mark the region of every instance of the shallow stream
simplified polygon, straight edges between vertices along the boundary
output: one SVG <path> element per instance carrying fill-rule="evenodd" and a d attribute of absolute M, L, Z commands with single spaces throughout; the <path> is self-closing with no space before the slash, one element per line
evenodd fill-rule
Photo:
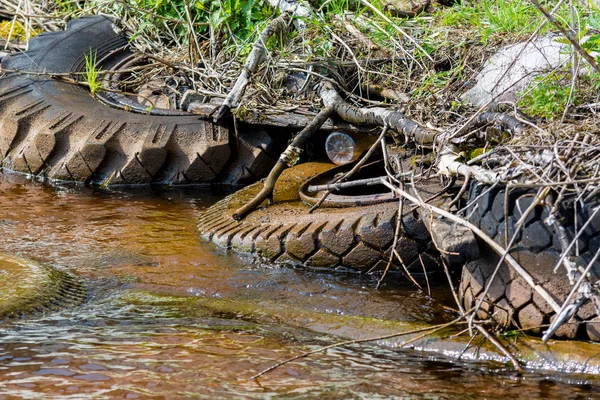
<path fill-rule="evenodd" d="M 194 230 L 195 215 L 225 195 L 206 189 L 192 189 L 100 191 L 81 187 L 51 187 L 17 176 L 0 173 L 0 252 L 37 260 L 70 271 L 83 279 L 88 287 L 88 299 L 83 305 L 56 313 L 0 324 L 0 398 L 248 398 L 491 398 L 600 398 L 600 378 L 588 375 L 530 373 L 518 377 L 507 364 L 457 362 L 438 356 L 368 344 L 345 346 L 284 365 L 257 380 L 249 379 L 255 373 L 289 357 L 340 341 L 339 337 L 368 337 L 386 333 L 405 322 L 439 323 L 451 319 L 452 313 L 434 301 L 448 295 L 434 286 L 432 298 L 411 285 L 399 283 L 377 291 L 371 278 L 310 272 L 262 264 L 244 256 L 227 253 L 199 241 Z"/>

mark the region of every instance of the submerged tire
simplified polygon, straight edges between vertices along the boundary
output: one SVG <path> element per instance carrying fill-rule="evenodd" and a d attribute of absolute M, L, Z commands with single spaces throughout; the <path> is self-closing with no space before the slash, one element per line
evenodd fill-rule
<path fill-rule="evenodd" d="M 15 258 L 0 254 L 0 321 L 8 319 L 18 318 L 30 315 L 59 309 L 65 307 L 80 305 L 86 299 L 87 291 L 82 282 L 74 276 L 60 270 L 33 262 Z"/>
<path fill-rule="evenodd" d="M 519 276 L 514 270 L 504 263 L 493 281 L 479 314 L 481 318 L 491 317 L 499 324 L 505 327 L 514 327 L 540 333 L 555 319 L 555 312 L 538 293 Z M 561 265 L 555 275 L 553 271 L 563 249 L 557 234 L 543 221 L 547 211 L 539 204 L 527 218 L 524 227 L 519 233 L 510 253 L 553 298 L 560 306 L 572 288 Z M 504 188 L 491 189 L 478 183 L 471 188 L 470 199 L 479 198 L 469 211 L 471 221 L 498 243 L 505 246 L 505 232 L 508 225 L 508 238 L 512 236 L 516 222 L 531 204 L 536 192 L 515 189 L 509 193 L 507 203 Z M 491 276 L 500 258 L 482 242 L 483 253 L 480 259 L 467 263 L 463 270 L 459 293 L 464 307 L 468 309 L 476 305 L 490 281 Z M 575 316 L 560 327 L 555 336 L 561 338 L 579 338 L 600 341 L 600 321 L 592 304 L 588 301 Z M 579 265 L 587 265 L 600 246 L 600 215 L 597 214 L 579 240 L 579 253 L 576 258 Z M 573 207 L 567 204 L 561 210 L 562 224 L 573 238 L 575 222 Z M 587 207 L 577 213 L 579 226 L 590 218 L 592 207 Z M 600 262 L 596 261 L 590 272 L 595 279 L 600 279 Z"/>
<path fill-rule="evenodd" d="M 94 99 L 84 87 L 53 78 L 51 74 L 70 74 L 72 78 L 79 79 L 85 70 L 85 56 L 91 54 L 102 61 L 102 69 L 108 69 L 132 53 L 127 48 L 128 39 L 117 31 L 109 19 L 101 16 L 91 16 L 70 21 L 66 31 L 41 34 L 32 39 L 26 52 L 13 54 L 4 58 L 1 67 L 5 74 L 0 80 L 0 161 L 3 168 L 47 177 L 54 180 L 81 181 L 91 184 L 142 184 L 153 183 L 168 184 L 217 182 L 237 183 L 243 175 L 240 170 L 258 177 L 276 160 L 263 150 L 270 145 L 270 141 L 241 133 L 239 142 L 242 149 L 231 154 L 229 127 L 217 125 L 193 115 L 145 115 L 112 108 Z"/>
<path fill-rule="evenodd" d="M 237 209 L 261 190 L 263 184 L 257 183 L 247 187 L 222 200 L 206 210 L 199 217 L 198 230 L 202 237 L 222 247 L 261 256 L 271 261 L 319 269 L 337 269 L 364 272 L 372 268 L 386 267 L 394 237 L 398 207 L 398 202 L 343 208 L 321 208 L 308 215 L 310 207 L 300 201 L 298 190 L 304 181 L 335 166 L 328 163 L 311 162 L 284 170 L 275 187 L 272 203 L 257 209 L 240 221 L 236 221 L 231 217 Z M 416 268 L 422 272 L 422 262 L 430 266 L 437 255 L 428 252 L 430 240 L 429 234 L 420 219 L 411 213 L 403 218 L 403 233 L 396 248 L 408 268 Z"/>

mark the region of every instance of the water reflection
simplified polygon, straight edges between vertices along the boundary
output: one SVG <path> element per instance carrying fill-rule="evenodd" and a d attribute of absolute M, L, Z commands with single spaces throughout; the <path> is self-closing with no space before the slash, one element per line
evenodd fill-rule
<path fill-rule="evenodd" d="M 337 340 L 328 334 L 349 329 L 361 330 L 361 316 L 393 320 L 438 322 L 448 319 L 448 312 L 409 285 L 400 284 L 377 292 L 368 278 L 313 273 L 259 264 L 246 257 L 228 254 L 197 242 L 193 216 L 223 195 L 203 189 L 126 191 L 109 193 L 80 187 L 52 188 L 14 176 L 0 175 L 0 251 L 36 259 L 70 270 L 84 279 L 90 290 L 88 301 L 78 308 L 36 318 L 6 323 L 0 328 L 0 398 L 80 398 L 86 394 L 98 398 L 273 398 L 488 398 L 527 397 L 587 398 L 598 394 L 596 377 L 556 375 L 549 377 L 533 374 L 518 378 L 505 366 L 460 363 L 367 345 L 339 348 L 283 366 L 256 382 L 248 377 L 279 361 Z M 315 319 L 316 314 L 336 316 L 329 321 Z"/>

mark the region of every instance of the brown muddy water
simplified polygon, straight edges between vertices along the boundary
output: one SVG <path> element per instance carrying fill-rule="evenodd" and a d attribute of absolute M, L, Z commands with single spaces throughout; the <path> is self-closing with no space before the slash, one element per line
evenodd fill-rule
<path fill-rule="evenodd" d="M 243 256 L 227 253 L 197 239 L 194 226 L 196 214 L 224 196 L 207 189 L 132 190 L 102 191 L 78 187 L 49 187 L 22 177 L 0 173 L 0 252 L 41 261 L 76 274 L 84 280 L 88 288 L 88 299 L 79 307 L 0 324 L 0 398 L 129 398 L 343 398 L 490 398 L 600 398 L 600 376 L 532 372 L 518 377 L 509 366 L 500 363 L 458 362 L 436 356 L 372 344 L 346 346 L 285 365 L 257 380 L 249 379 L 253 374 L 282 360 L 341 340 L 335 336 L 369 337 L 401 325 L 403 321 L 433 323 L 447 320 L 453 316 L 427 295 L 408 284 L 397 283 L 377 292 L 372 279 L 348 275 L 325 274 L 263 264 Z M 445 298 L 446 292 L 434 286 L 433 299 Z"/>

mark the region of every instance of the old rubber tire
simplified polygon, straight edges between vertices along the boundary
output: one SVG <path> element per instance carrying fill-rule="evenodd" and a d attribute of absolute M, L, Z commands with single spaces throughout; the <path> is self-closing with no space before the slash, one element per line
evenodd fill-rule
<path fill-rule="evenodd" d="M 86 300 L 87 290 L 81 281 L 74 276 L 68 273 L 49 266 L 0 254 L 0 321 L 56 310 L 63 307 L 76 306 Z"/>
<path fill-rule="evenodd" d="M 395 202 L 366 206 L 339 208 L 322 208 L 308 215 L 309 206 L 299 200 L 298 190 L 304 181 L 335 166 L 329 163 L 311 162 L 285 170 L 277 182 L 272 203 L 258 208 L 241 221 L 235 221 L 232 217 L 235 210 L 254 196 L 262 187 L 261 182 L 249 186 L 227 197 L 206 210 L 199 217 L 198 230 L 202 237 L 220 246 L 258 255 L 272 261 L 319 269 L 339 269 L 362 272 L 386 265 L 393 241 L 399 203 Z M 411 213 L 403 218 L 402 235 L 396 247 L 406 266 L 422 271 L 421 261 L 430 266 L 436 255 L 426 252 L 430 243 L 430 236 L 418 217 Z"/>
<path fill-rule="evenodd" d="M 225 126 L 219 126 L 193 115 L 143 115 L 112 108 L 101 103 L 92 97 L 85 87 L 52 78 L 50 74 L 71 74 L 71 78 L 80 79 L 85 69 L 85 55 L 95 54 L 105 70 L 132 53 L 127 49 L 128 39 L 118 32 L 110 20 L 101 16 L 89 16 L 70 21 L 66 31 L 41 34 L 32 39 L 26 52 L 13 54 L 4 58 L 1 65 L 4 75 L 0 80 L 0 160 L 3 168 L 47 177 L 54 180 L 81 181 L 91 184 L 140 184 L 155 183 L 166 184 L 218 182 L 235 183 L 264 174 L 276 160 L 264 150 L 271 144 L 267 134 L 254 135 L 241 133 L 235 143 L 239 143 L 232 153 L 229 129 Z"/>
<path fill-rule="evenodd" d="M 539 333 L 555 318 L 555 311 L 515 271 L 504 263 L 493 281 L 479 314 L 483 319 L 490 315 L 499 324 L 506 327 L 514 327 Z M 559 259 L 562 249 L 558 236 L 544 221 L 547 212 L 539 204 L 527 218 L 524 228 L 518 235 L 511 254 L 553 298 L 560 306 L 572 288 L 562 266 L 553 274 L 553 269 Z M 478 199 L 469 210 L 470 221 L 501 245 L 505 246 L 505 230 L 508 225 L 509 239 L 514 231 L 514 225 L 533 201 L 536 192 L 521 189 L 511 191 L 506 202 L 504 188 L 495 188 L 490 191 L 488 186 L 476 184 L 471 188 L 469 199 Z M 463 270 L 460 288 L 460 296 L 466 309 L 473 307 L 480 298 L 500 258 L 487 246 L 481 242 L 483 251 L 480 259 L 467 263 Z M 555 336 L 561 338 L 587 338 L 600 341 L 600 323 L 592 305 L 589 301 L 576 315 L 556 332 Z M 587 265 L 600 246 L 600 214 L 596 216 L 579 240 L 579 254 L 577 260 L 579 265 Z M 560 211 L 562 225 L 573 235 L 574 213 L 572 205 L 566 203 Z M 578 221 L 587 221 L 593 209 L 589 206 L 578 212 Z M 600 275 L 600 262 L 596 262 L 592 269 L 592 274 L 597 280 Z"/>

